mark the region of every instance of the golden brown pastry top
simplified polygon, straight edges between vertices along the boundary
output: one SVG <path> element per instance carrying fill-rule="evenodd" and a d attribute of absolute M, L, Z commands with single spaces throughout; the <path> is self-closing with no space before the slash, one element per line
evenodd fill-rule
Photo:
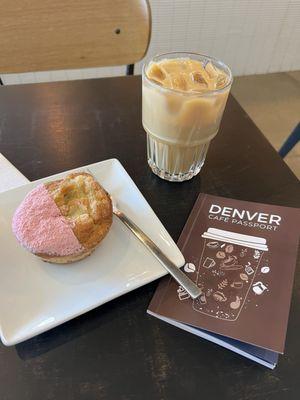
<path fill-rule="evenodd" d="M 107 233 L 112 223 L 112 205 L 110 197 L 97 181 L 88 173 L 80 172 L 69 174 L 66 178 L 48 183 L 45 185 L 48 191 L 63 215 L 67 220 L 71 222 L 74 233 L 81 244 L 87 249 L 92 249 L 102 240 Z"/>

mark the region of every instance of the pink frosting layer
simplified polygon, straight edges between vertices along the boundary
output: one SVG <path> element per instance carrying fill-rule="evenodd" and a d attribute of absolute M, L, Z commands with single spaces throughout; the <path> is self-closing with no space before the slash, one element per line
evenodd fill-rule
<path fill-rule="evenodd" d="M 66 256 L 81 253 L 84 249 L 76 237 L 69 223 L 66 218 L 62 216 L 61 212 L 43 184 L 41 184 L 31 191 L 25 198 L 16 211 L 13 217 L 12 226 L 13 231 L 19 242 L 33 253 L 41 254 L 45 254 L 53 256 Z"/>

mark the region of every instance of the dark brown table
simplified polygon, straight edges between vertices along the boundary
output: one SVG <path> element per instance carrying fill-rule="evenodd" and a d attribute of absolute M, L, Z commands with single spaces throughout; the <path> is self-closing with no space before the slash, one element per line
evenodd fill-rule
<path fill-rule="evenodd" d="M 0 344 L 0 400 L 78 400 L 109 399 L 116 400 L 191 399 L 298 400 L 300 393 L 300 347 L 299 343 L 300 325 L 300 275 L 297 270 L 288 331 L 285 356 L 280 358 L 278 366 L 273 372 L 218 346 L 175 328 L 146 314 L 146 308 L 158 283 L 149 284 L 50 331 L 9 349 Z M 145 135 L 141 123 L 141 82 L 139 77 L 105 79 L 5 87 L 0 87 L 0 150 L 30 181 L 68 169 L 114 157 L 120 160 L 174 239 L 177 240 L 199 191 L 234 198 L 296 207 L 300 205 L 300 193 L 299 182 L 232 96 L 228 102 L 219 134 L 211 146 L 205 166 L 199 176 L 183 184 L 168 183 L 154 176 L 147 167 Z"/>

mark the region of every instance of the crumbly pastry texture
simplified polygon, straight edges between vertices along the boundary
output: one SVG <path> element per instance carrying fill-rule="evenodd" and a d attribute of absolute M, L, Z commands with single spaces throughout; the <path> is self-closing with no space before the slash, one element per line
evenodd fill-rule
<path fill-rule="evenodd" d="M 29 193 L 16 211 L 13 220 L 13 230 L 17 238 L 26 248 L 46 261 L 57 263 L 67 263 L 80 260 L 88 256 L 103 239 L 109 230 L 112 223 L 112 206 L 110 197 L 97 181 L 88 173 L 79 172 L 70 174 L 66 178 L 40 185 Z"/>

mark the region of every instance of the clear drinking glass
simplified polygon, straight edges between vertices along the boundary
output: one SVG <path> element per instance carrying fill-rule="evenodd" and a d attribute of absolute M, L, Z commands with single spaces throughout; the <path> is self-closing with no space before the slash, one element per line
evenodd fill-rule
<path fill-rule="evenodd" d="M 148 163 L 154 173 L 164 179 L 171 181 L 179 182 L 187 180 L 198 174 L 203 165 L 210 142 L 217 134 L 232 82 L 232 75 L 230 69 L 223 63 L 211 57 L 195 53 L 181 52 L 175 52 L 158 55 L 144 65 L 142 75 L 143 82 L 142 105 L 142 122 L 147 135 L 147 151 Z M 166 59 L 190 59 L 202 62 L 204 67 L 209 62 L 220 70 L 226 77 L 226 84 L 219 89 L 209 90 L 202 92 L 195 92 L 166 88 L 155 82 L 147 77 L 147 69 L 151 63 Z"/>

